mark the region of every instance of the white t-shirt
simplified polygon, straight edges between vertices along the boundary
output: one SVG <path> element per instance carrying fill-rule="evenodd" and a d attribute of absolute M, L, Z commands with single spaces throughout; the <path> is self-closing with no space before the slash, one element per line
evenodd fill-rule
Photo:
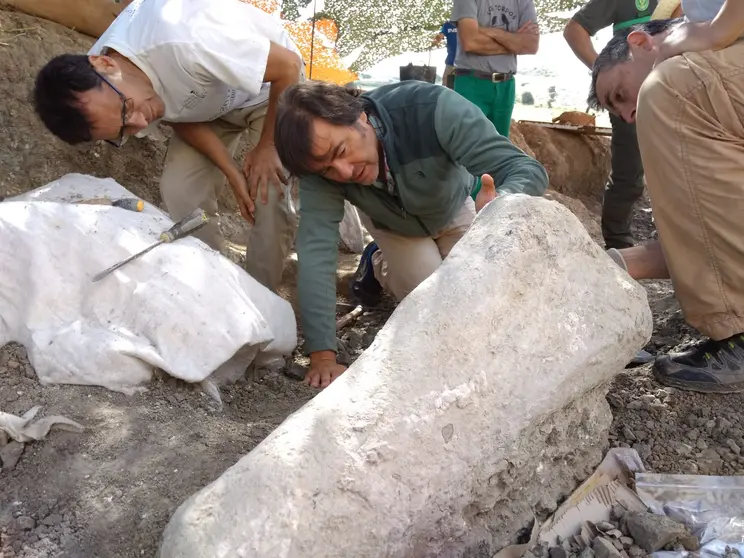
<path fill-rule="evenodd" d="M 166 107 L 163 120 L 171 122 L 204 122 L 216 119 L 235 109 L 264 103 L 268 100 L 269 83 L 263 83 L 271 41 L 300 54 L 278 18 L 239 0 L 134 0 L 116 19 L 89 51 L 91 55 L 105 54 L 108 49 L 113 49 L 126 57 L 147 75 Z"/>
<path fill-rule="evenodd" d="M 682 0 L 682 10 L 687 20 L 694 22 L 705 22 L 714 19 L 718 14 L 725 0 Z"/>

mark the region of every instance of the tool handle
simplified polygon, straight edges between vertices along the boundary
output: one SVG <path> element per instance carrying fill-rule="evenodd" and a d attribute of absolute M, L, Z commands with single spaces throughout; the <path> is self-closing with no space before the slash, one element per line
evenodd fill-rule
<path fill-rule="evenodd" d="M 137 212 L 142 212 L 144 209 L 144 201 L 140 199 L 136 198 L 124 198 L 111 202 L 113 206 Z"/>
<path fill-rule="evenodd" d="M 193 212 L 178 222 L 172 228 L 160 234 L 160 240 L 165 243 L 170 243 L 189 235 L 195 231 L 206 225 L 209 219 L 205 212 L 200 209 L 198 209 Z"/>

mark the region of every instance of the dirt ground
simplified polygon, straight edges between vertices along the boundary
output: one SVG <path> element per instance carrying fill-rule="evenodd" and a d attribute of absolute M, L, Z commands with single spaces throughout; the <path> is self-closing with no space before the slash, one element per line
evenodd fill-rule
<path fill-rule="evenodd" d="M 0 476 L 0 558 L 153 557 L 168 519 L 177 506 L 256 446 L 270 431 L 317 393 L 297 380 L 307 360 L 296 354 L 281 371 L 242 380 L 222 391 L 222 410 L 197 388 L 164 376 L 156 378 L 144 393 L 129 397 L 95 388 L 71 386 L 40 386 L 22 347 L 10 345 L 0 350 L 0 410 L 19 415 L 35 405 L 42 405 L 42 415 L 59 414 L 80 422 L 86 428 L 83 433 L 53 432 L 47 440 L 19 446 L 0 438 L 0 456 L 4 464 Z M 42 131 L 28 103 L 28 88 L 35 70 L 50 56 L 65 51 L 84 52 L 91 41 L 73 32 L 33 18 L 0 10 L 0 53 L 0 122 L 5 132 L 0 139 L 0 195 L 8 196 L 37 187 L 67 172 L 82 172 L 99 176 L 111 176 L 137 194 L 157 204 L 157 182 L 165 145 L 148 140 L 133 141 L 119 153 L 104 146 L 76 150 L 52 139 Z M 742 396 L 699 396 L 659 387 L 651 378 L 649 366 L 619 373 L 607 396 L 614 411 L 611 444 L 636 447 L 651 471 L 717 474 L 744 474 L 744 424 L 739 418 Z M 645 283 L 655 318 L 654 335 L 647 349 L 655 353 L 694 342 L 697 334 L 685 325 L 668 281 Z M 350 363 L 368 346 L 393 309 L 389 300 L 381 310 L 365 316 L 344 331 L 342 359 Z M 560 158 L 552 155 L 551 177 L 563 195 L 575 194 L 582 200 L 571 206 L 587 223 L 596 207 L 596 185 L 601 173 L 592 168 L 592 188 L 572 192 L 568 176 L 576 170 L 559 166 Z M 654 236 L 647 203 L 636 211 L 635 224 L 640 241 Z M 540 130 L 531 140 L 537 156 L 553 147 Z M 343 286 L 355 265 L 355 257 L 345 255 L 338 282 Z M 242 224 L 231 217 L 225 229 L 238 244 Z M 294 288 L 290 264 L 284 296 L 292 300 Z M 342 295 L 339 301 L 339 314 L 351 309 Z M 597 145 L 586 151 L 596 157 Z M 586 225 L 596 234 L 597 223 Z"/>

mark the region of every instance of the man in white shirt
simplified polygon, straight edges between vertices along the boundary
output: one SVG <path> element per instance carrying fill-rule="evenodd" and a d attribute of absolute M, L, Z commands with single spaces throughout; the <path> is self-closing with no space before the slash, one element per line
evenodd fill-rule
<path fill-rule="evenodd" d="M 62 55 L 51 60 L 38 74 L 34 94 L 36 111 L 50 131 L 69 144 L 105 140 L 119 147 L 129 135 L 146 135 L 161 120 L 171 125 L 175 133 L 170 140 L 160 185 L 161 195 L 172 218 L 176 221 L 200 206 L 213 219 L 197 236 L 219 251 L 225 243 L 219 228 L 217 193 L 227 177 L 244 218 L 256 222 L 250 234 L 245 268 L 257 280 L 274 291 L 278 287 L 287 253 L 292 248 L 297 222 L 287 178 L 274 146 L 275 103 L 283 90 L 302 79 L 303 65 L 299 52 L 277 18 L 239 0 L 134 0 L 117 18 L 86 55 Z M 247 131 L 249 150 L 242 167 L 233 159 L 242 132 Z"/>

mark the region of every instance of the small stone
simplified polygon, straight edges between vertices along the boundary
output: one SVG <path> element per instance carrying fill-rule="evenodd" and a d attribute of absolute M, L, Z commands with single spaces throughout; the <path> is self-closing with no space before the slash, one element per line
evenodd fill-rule
<path fill-rule="evenodd" d="M 692 454 L 693 450 L 692 446 L 689 445 L 682 442 L 677 442 L 674 446 L 676 453 L 682 456 L 688 456 Z"/>
<path fill-rule="evenodd" d="M 613 543 L 602 537 L 598 537 L 594 540 L 592 548 L 596 557 L 597 558 L 621 558 L 621 552 L 615 547 Z"/>
<path fill-rule="evenodd" d="M 688 533 L 685 537 L 680 537 L 679 542 L 685 550 L 695 552 L 700 549 L 700 543 L 699 539 L 695 536 Z"/>
<path fill-rule="evenodd" d="M 17 361 L 13 359 L 12 359 L 8 361 L 7 366 L 12 369 L 15 369 L 20 368 L 20 363 Z"/>
<path fill-rule="evenodd" d="M 741 453 L 741 449 L 734 440 L 730 438 L 726 440 L 726 444 L 735 454 L 739 454 Z"/>
<path fill-rule="evenodd" d="M 715 420 L 710 420 L 706 422 L 705 427 L 706 429 L 710 431 L 711 430 L 715 427 L 716 423 Z"/>
<path fill-rule="evenodd" d="M 549 558 L 566 558 L 567 554 L 565 550 L 561 547 L 551 547 L 549 550 Z"/>
<path fill-rule="evenodd" d="M 628 552 L 630 557 L 633 558 L 644 558 L 648 555 L 647 554 L 643 549 L 636 545 L 632 545 Z"/>
<path fill-rule="evenodd" d="M 347 342 L 348 346 L 351 351 L 358 352 L 362 347 L 363 339 L 362 341 L 362 336 L 357 330 L 351 330 L 347 335 Z"/>
<path fill-rule="evenodd" d="M 636 400 L 629 402 L 627 406 L 627 409 L 632 410 L 641 410 L 644 406 L 643 402 Z"/>
<path fill-rule="evenodd" d="M 341 364 L 346 366 L 350 366 L 353 361 L 352 355 L 348 352 L 344 350 L 339 350 L 337 354 L 337 360 L 338 364 Z"/>
<path fill-rule="evenodd" d="M 610 519 L 616 521 L 620 519 L 624 516 L 627 511 L 625 507 L 619 504 L 616 504 L 612 507 L 611 512 Z"/>
<path fill-rule="evenodd" d="M 293 379 L 298 380 L 303 380 L 308 370 L 308 368 L 297 363 L 293 363 L 288 369 L 285 369 L 285 375 Z"/>
<path fill-rule="evenodd" d="M 35 534 L 37 533 L 31 533 L 26 537 L 26 541 L 30 544 L 36 543 L 39 539 L 38 535 Z"/>
<path fill-rule="evenodd" d="M 618 540 L 613 540 L 612 542 L 616 549 L 620 551 L 624 550 L 624 545 Z"/>
<path fill-rule="evenodd" d="M 17 464 L 24 450 L 24 444 L 15 441 L 11 441 L 0 449 L 0 462 L 2 465 L 4 471 L 12 471 Z"/>
<path fill-rule="evenodd" d="M 694 428 L 688 431 L 687 430 L 686 436 L 687 438 L 693 441 L 697 440 L 700 434 L 698 429 Z"/>
<path fill-rule="evenodd" d="M 178 401 L 174 396 L 173 394 L 169 394 L 166 398 L 169 403 L 174 406 L 178 406 Z"/>
<path fill-rule="evenodd" d="M 25 531 L 32 530 L 36 527 L 36 523 L 34 519 L 28 516 L 21 516 L 17 518 L 17 524 L 20 529 Z"/>
<path fill-rule="evenodd" d="M 584 548 L 578 556 L 578 558 L 595 558 L 595 554 L 593 550 L 592 549 L 587 547 L 588 548 Z"/>
<path fill-rule="evenodd" d="M 690 534 L 686 528 L 682 525 L 665 516 L 652 514 L 647 512 L 634 512 L 626 515 L 627 524 L 630 534 L 636 543 L 648 553 L 655 552 L 663 548 L 667 545 Z"/>
<path fill-rule="evenodd" d="M 50 515 L 43 519 L 42 523 L 47 526 L 55 526 L 61 523 L 63 519 L 61 515 L 57 514 L 50 514 Z"/>
<path fill-rule="evenodd" d="M 623 435 L 626 439 L 627 440 L 632 441 L 636 441 L 637 440 L 636 436 L 632 430 L 628 427 L 626 425 L 623 430 Z"/>
<path fill-rule="evenodd" d="M 699 438 L 696 443 L 696 447 L 700 450 L 704 450 L 708 448 L 708 446 L 704 439 L 700 438 Z"/>
<path fill-rule="evenodd" d="M 616 526 L 609 522 L 605 521 L 600 521 L 602 522 L 597 522 L 595 525 L 598 530 L 604 533 L 614 530 Z"/>
<path fill-rule="evenodd" d="M 645 403 L 649 403 L 647 404 L 655 403 L 657 402 L 657 398 L 652 394 L 645 394 L 640 397 L 640 399 Z"/>
<path fill-rule="evenodd" d="M 629 549 L 633 546 L 635 540 L 630 537 L 624 536 L 619 539 L 622 544 L 623 544 L 624 548 Z"/>
<path fill-rule="evenodd" d="M 716 422 L 716 426 L 722 430 L 728 429 L 729 428 L 733 426 L 732 423 L 725 418 L 723 417 L 719 417 Z"/>
<path fill-rule="evenodd" d="M 376 335 L 377 334 L 373 331 L 367 331 L 362 337 L 362 348 L 366 349 L 367 348 L 372 344 L 375 339 Z"/>
<path fill-rule="evenodd" d="M 8 444 L 9 440 L 8 434 L 3 430 L 0 430 L 0 448 L 1 448 Z"/>
<path fill-rule="evenodd" d="M 609 394 L 606 396 L 607 400 L 612 407 L 615 408 L 619 409 L 623 407 L 623 401 L 621 398 L 614 394 Z"/>
<path fill-rule="evenodd" d="M 726 546 L 724 553 L 722 558 L 741 558 L 741 554 L 737 548 L 733 547 Z"/>
<path fill-rule="evenodd" d="M 609 530 L 606 534 L 611 537 L 615 538 L 620 539 L 623 535 L 621 531 L 617 529 Z"/>

